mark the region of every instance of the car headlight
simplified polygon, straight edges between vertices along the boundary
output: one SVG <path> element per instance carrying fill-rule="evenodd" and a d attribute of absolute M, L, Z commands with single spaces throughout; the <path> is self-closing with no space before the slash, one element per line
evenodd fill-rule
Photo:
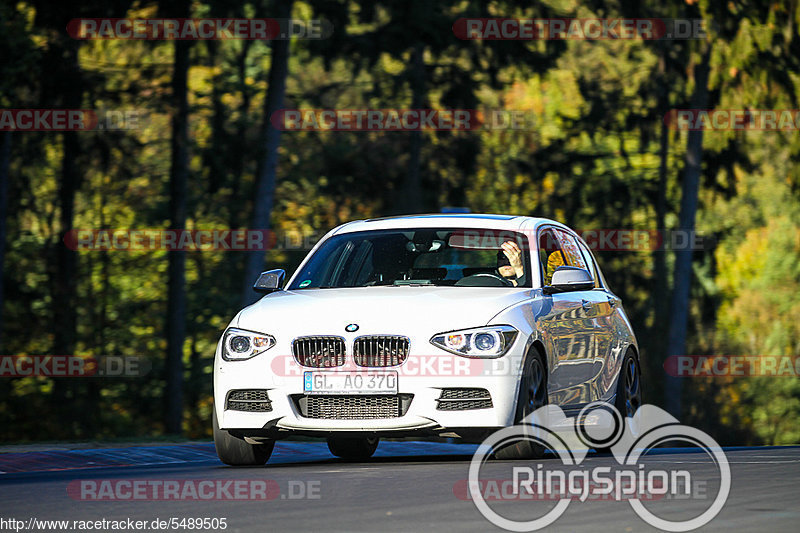
<path fill-rule="evenodd" d="M 269 335 L 251 331 L 234 328 L 228 328 L 223 335 L 222 358 L 228 361 L 243 360 L 249 359 L 269 349 L 275 345 L 275 338 Z"/>
<path fill-rule="evenodd" d="M 505 325 L 498 325 L 447 332 L 438 334 L 432 337 L 430 342 L 434 345 L 452 353 L 468 357 L 480 357 L 495 358 L 504 355 L 513 343 L 518 332 L 515 328 Z"/>

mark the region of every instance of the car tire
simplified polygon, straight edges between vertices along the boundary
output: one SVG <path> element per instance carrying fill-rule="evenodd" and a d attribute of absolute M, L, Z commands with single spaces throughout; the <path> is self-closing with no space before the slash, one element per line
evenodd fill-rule
<path fill-rule="evenodd" d="M 374 453 L 379 443 L 379 438 L 375 437 L 332 437 L 327 439 L 328 447 L 332 454 L 345 460 L 352 461 L 364 460 L 370 458 Z"/>
<path fill-rule="evenodd" d="M 526 417 L 531 413 L 548 404 L 547 385 L 547 373 L 543 355 L 533 346 L 525 359 L 522 377 L 518 393 L 517 408 L 515 414 L 515 425 L 521 425 Z M 494 458 L 502 460 L 512 460 L 535 459 L 540 458 L 544 455 L 546 448 L 538 442 L 531 439 L 520 439 L 514 443 L 494 451 Z"/>
<path fill-rule="evenodd" d="M 228 431 L 220 430 L 215 407 L 212 414 L 213 423 L 213 431 L 215 447 L 219 459 L 224 463 L 231 466 L 263 466 L 269 459 L 272 453 L 276 441 L 272 440 L 257 445 L 251 444 L 240 438 L 232 436 Z"/>
<path fill-rule="evenodd" d="M 640 364 L 635 354 L 632 350 L 628 350 L 623 361 L 617 383 L 617 388 L 614 402 L 614 406 L 619 413 L 624 418 L 632 418 L 637 410 L 643 403 L 641 372 Z M 610 453 L 611 449 L 607 447 L 596 448 L 599 453 Z"/>

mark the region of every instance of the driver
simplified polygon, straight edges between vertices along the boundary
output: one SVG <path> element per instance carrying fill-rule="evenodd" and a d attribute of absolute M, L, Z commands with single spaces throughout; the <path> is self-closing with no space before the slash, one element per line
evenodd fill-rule
<path fill-rule="evenodd" d="M 524 278 L 525 274 L 522 259 L 522 252 L 516 242 L 510 241 L 505 241 L 498 252 L 497 257 L 497 269 L 501 277 L 515 287 L 524 283 Z"/>

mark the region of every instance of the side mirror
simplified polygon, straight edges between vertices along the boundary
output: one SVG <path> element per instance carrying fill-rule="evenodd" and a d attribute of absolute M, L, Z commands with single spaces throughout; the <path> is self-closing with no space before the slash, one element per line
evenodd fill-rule
<path fill-rule="evenodd" d="M 561 266 L 556 269 L 554 273 L 550 284 L 542 288 L 544 294 L 549 294 L 582 290 L 589 290 L 593 289 L 595 285 L 594 281 L 588 271 L 582 268 L 567 266 Z"/>
<path fill-rule="evenodd" d="M 254 291 L 262 293 L 270 293 L 278 290 L 282 290 L 282 287 L 285 275 L 285 270 L 281 269 L 276 269 L 262 272 L 253 286 Z"/>

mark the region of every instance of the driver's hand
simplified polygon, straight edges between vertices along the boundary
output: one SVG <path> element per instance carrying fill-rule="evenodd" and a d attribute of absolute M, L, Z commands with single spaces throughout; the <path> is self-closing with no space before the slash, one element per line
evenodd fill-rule
<path fill-rule="evenodd" d="M 516 242 L 510 241 L 505 241 L 501 246 L 512 267 L 513 267 L 518 278 L 520 278 L 524 275 L 524 271 L 522 259 L 522 252 Z"/>

